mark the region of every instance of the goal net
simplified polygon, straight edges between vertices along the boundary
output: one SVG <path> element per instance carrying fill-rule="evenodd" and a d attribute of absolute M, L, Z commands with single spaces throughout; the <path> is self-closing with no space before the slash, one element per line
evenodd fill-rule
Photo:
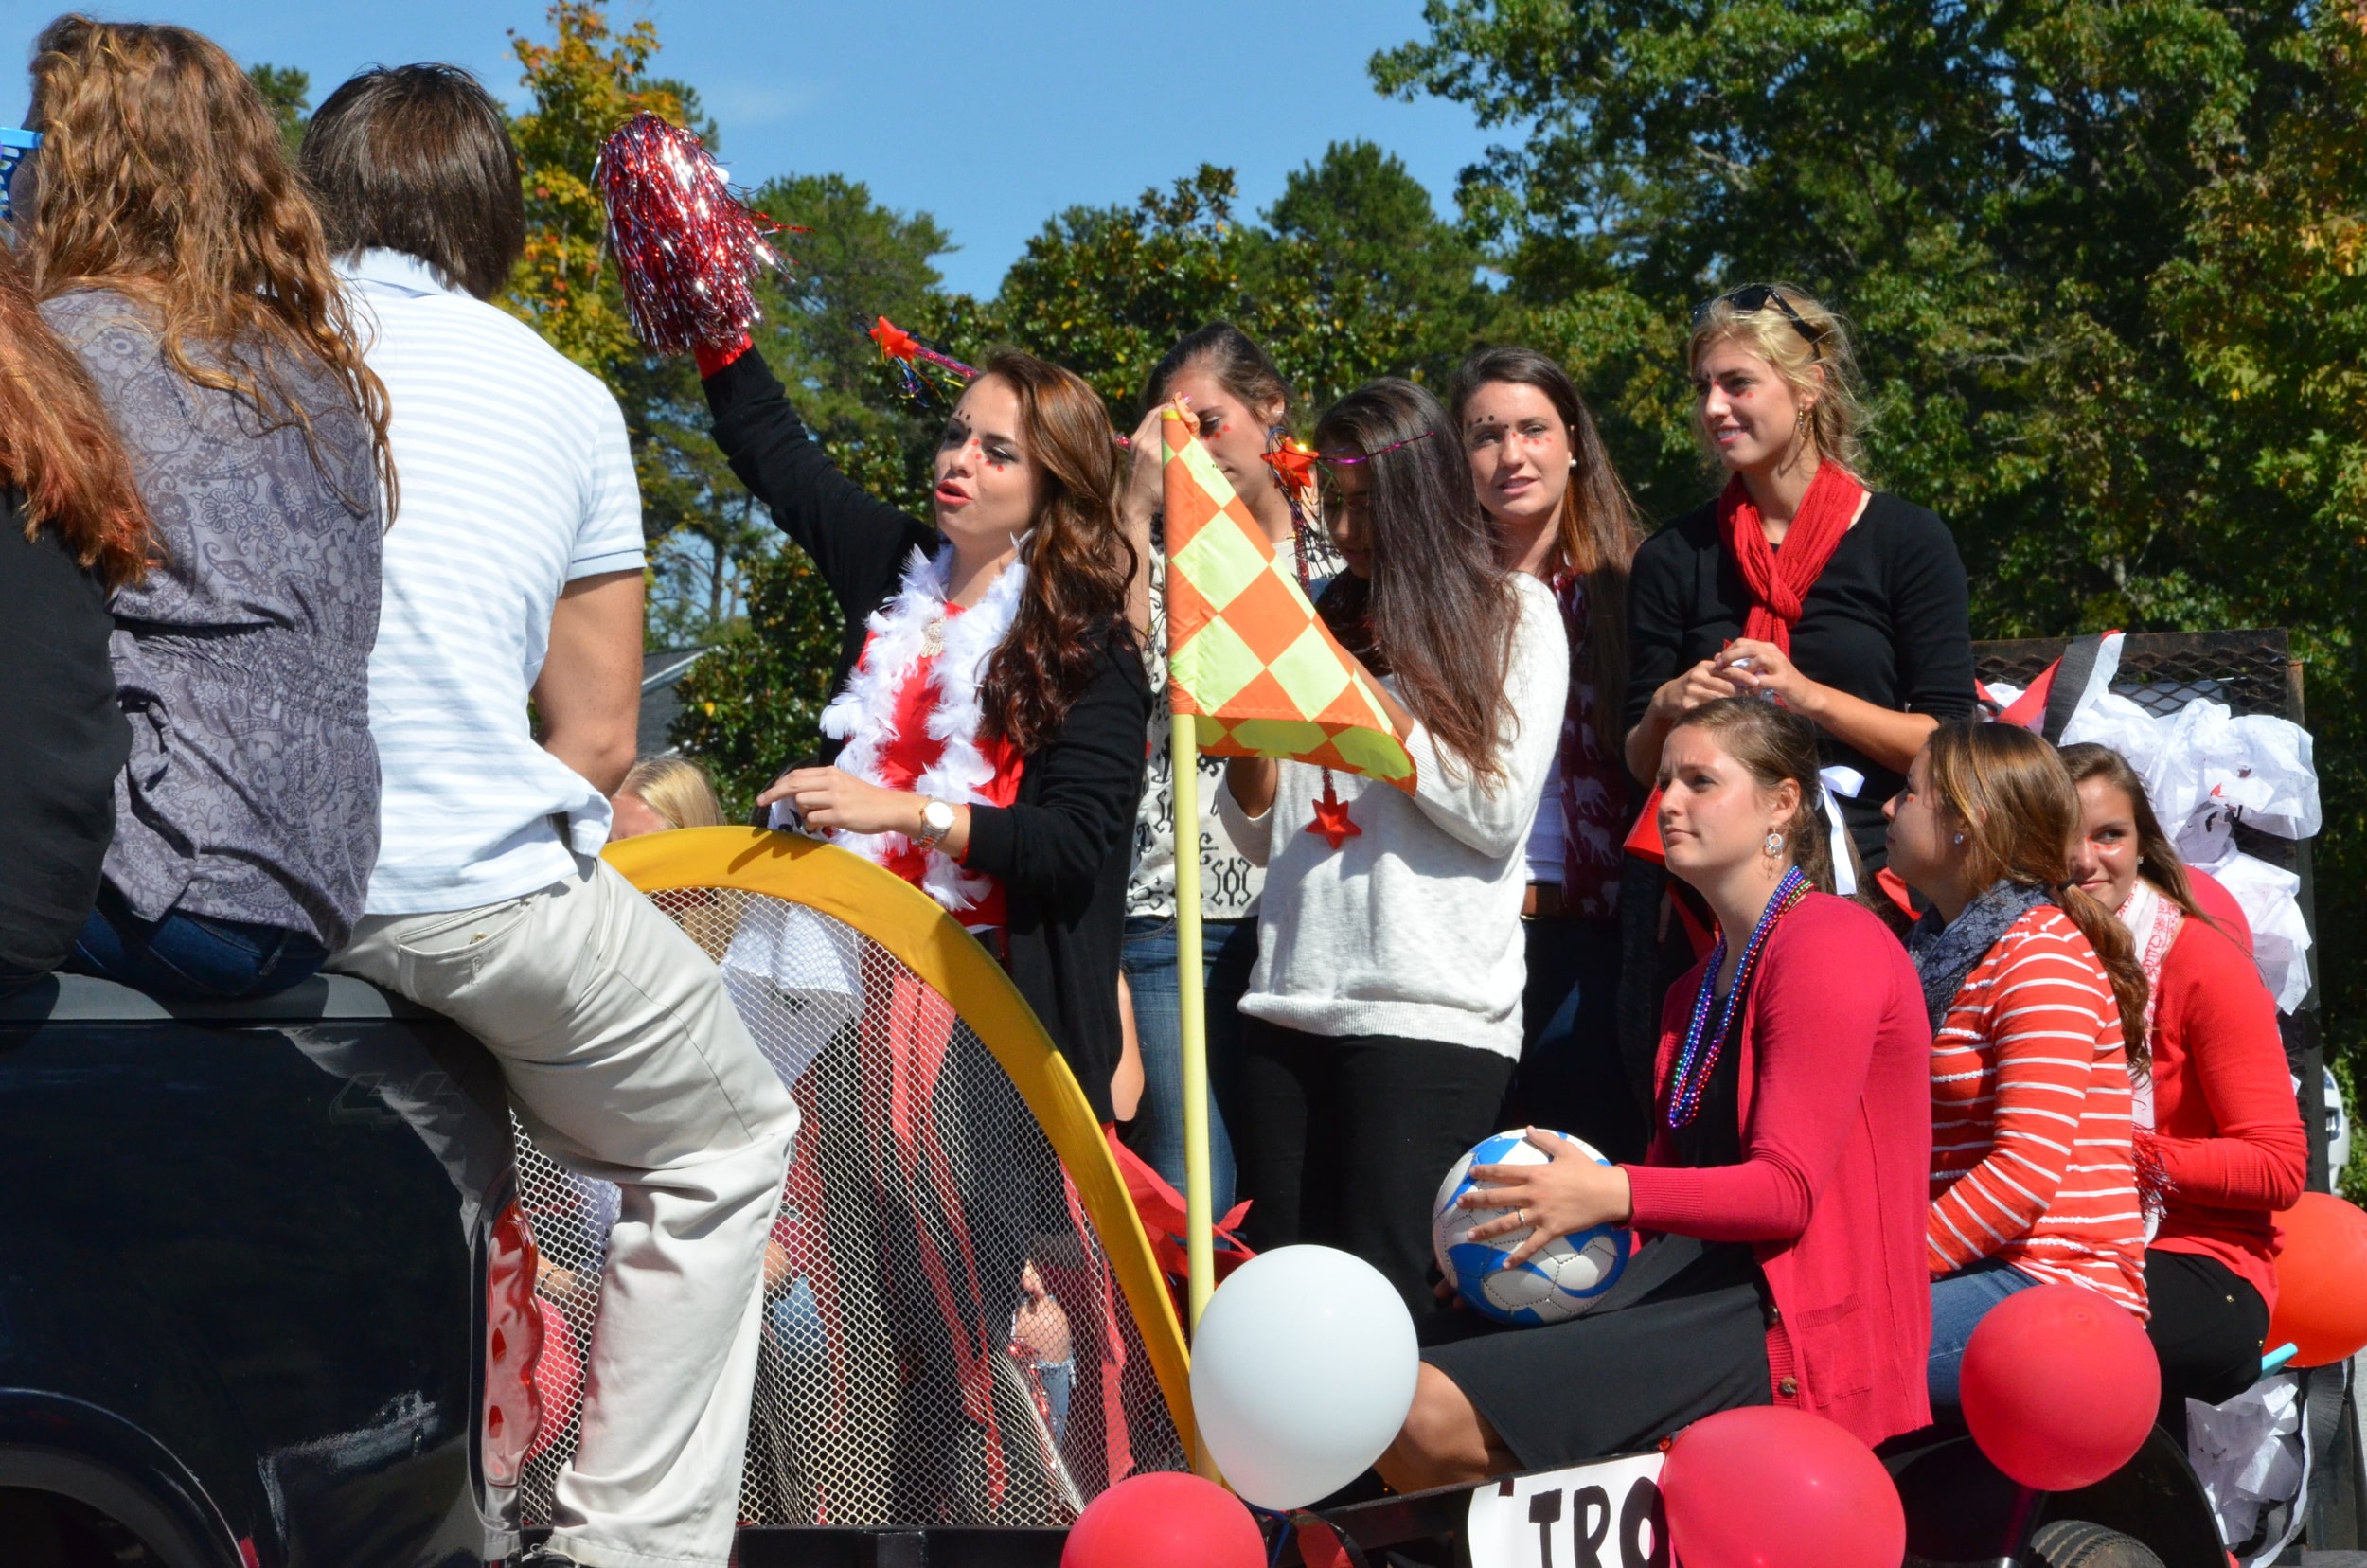
<path fill-rule="evenodd" d="M 1150 1321 L 1168 1374 L 1164 1383 L 1127 1282 L 1166 1313 L 1135 1223 L 1077 1093 L 1036 1031 L 1005 1028 L 1014 995 L 969 1019 L 945 990 L 975 990 L 941 960 L 952 945 L 872 866 L 805 845 L 769 856 L 758 879 L 792 893 L 801 873 L 840 885 L 836 914 L 746 885 L 662 885 L 650 897 L 719 963 L 739 1015 L 796 1097 L 802 1120 L 766 1262 L 762 1337 L 741 1502 L 744 1524 L 1062 1526 L 1099 1492 L 1133 1472 L 1189 1468 L 1166 1394 L 1177 1392 L 1182 1350 L 1171 1318 Z M 596 1316 L 607 1231 L 616 1212 L 616 1188 L 564 1169 L 516 1130 L 520 1198 L 543 1259 L 542 1432 L 520 1481 L 525 1523 L 547 1523 L 556 1476 L 578 1441 L 583 1360 Z M 721 872 L 760 838 L 737 829 L 663 835 L 686 842 L 666 858 L 672 876 L 649 875 L 659 848 L 644 840 L 624 868 L 645 886 L 682 877 L 686 856 Z M 1052 1118 L 1069 1147 L 1065 1161 L 982 1025 L 1034 1084 L 1037 1098 L 1072 1096 L 1073 1114 Z M 939 976 L 934 985 L 863 926 L 881 930 Z M 891 917 L 876 923 L 857 911 L 876 898 Z M 1112 1245 L 1140 1255 L 1138 1269 L 1112 1259 Z"/>

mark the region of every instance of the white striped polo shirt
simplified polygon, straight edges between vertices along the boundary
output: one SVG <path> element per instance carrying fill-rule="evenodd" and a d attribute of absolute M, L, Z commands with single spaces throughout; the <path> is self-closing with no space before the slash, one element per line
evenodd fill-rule
<path fill-rule="evenodd" d="M 396 251 L 369 250 L 339 266 L 356 296 L 368 364 L 387 386 L 400 508 L 384 541 L 383 610 L 369 669 L 371 726 L 383 772 L 383 840 L 365 907 L 373 916 L 469 910 L 532 892 L 571 873 L 573 851 L 596 855 L 607 839 L 611 809 L 598 789 L 534 742 L 527 698 L 544 662 L 554 602 L 570 580 L 644 566 L 639 494 L 622 413 L 605 386 L 505 312 L 446 284 L 424 261 Z"/>

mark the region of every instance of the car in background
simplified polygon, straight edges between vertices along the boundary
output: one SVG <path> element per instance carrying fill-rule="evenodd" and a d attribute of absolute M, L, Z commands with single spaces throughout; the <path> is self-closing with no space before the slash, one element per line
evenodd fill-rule
<path fill-rule="evenodd" d="M 515 1215 L 509 1119 L 495 1062 L 458 1027 L 349 977 L 318 977 L 278 997 L 239 1005 L 170 1005 L 102 980 L 58 977 L 0 1006 L 0 1561 L 13 1568 L 477 1568 L 514 1550 L 517 1473 L 534 1432 L 531 1396 L 533 1256 Z"/>

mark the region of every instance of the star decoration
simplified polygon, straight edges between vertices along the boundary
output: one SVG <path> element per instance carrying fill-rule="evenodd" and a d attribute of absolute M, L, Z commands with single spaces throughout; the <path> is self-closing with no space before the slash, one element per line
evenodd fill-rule
<path fill-rule="evenodd" d="M 1339 800 L 1333 795 L 1327 779 L 1325 796 L 1313 804 L 1314 818 L 1305 831 L 1326 838 L 1332 849 L 1338 849 L 1347 837 L 1361 836 L 1361 829 L 1349 817 L 1349 804 Z"/>
<path fill-rule="evenodd" d="M 885 316 L 881 316 L 868 334 L 880 345 L 883 357 L 909 362 L 915 357 L 919 346 L 911 334 L 896 327 Z"/>
<path fill-rule="evenodd" d="M 1317 458 L 1312 450 L 1294 440 L 1286 440 L 1278 450 L 1262 454 L 1262 459 L 1286 483 L 1303 488 L 1311 484 Z"/>

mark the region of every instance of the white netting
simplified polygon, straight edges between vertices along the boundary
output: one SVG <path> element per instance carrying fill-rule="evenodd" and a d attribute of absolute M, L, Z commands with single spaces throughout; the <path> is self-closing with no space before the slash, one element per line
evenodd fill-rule
<path fill-rule="evenodd" d="M 739 1016 L 796 1096 L 802 1121 L 767 1264 L 766 1316 L 741 1502 L 742 1522 L 756 1524 L 1051 1526 L 1068 1523 L 1084 1503 L 1130 1472 L 1188 1468 L 1134 1322 L 1094 1228 L 1052 1148 L 1000 1064 L 942 996 L 853 927 L 776 899 L 726 888 L 659 893 L 654 900 L 720 963 Z M 544 1439 L 526 1465 L 521 1498 L 527 1524 L 548 1522 L 554 1481 L 578 1440 L 581 1351 L 590 1343 L 615 1188 L 563 1169 L 517 1131 L 520 1194 L 543 1256 Z"/>

